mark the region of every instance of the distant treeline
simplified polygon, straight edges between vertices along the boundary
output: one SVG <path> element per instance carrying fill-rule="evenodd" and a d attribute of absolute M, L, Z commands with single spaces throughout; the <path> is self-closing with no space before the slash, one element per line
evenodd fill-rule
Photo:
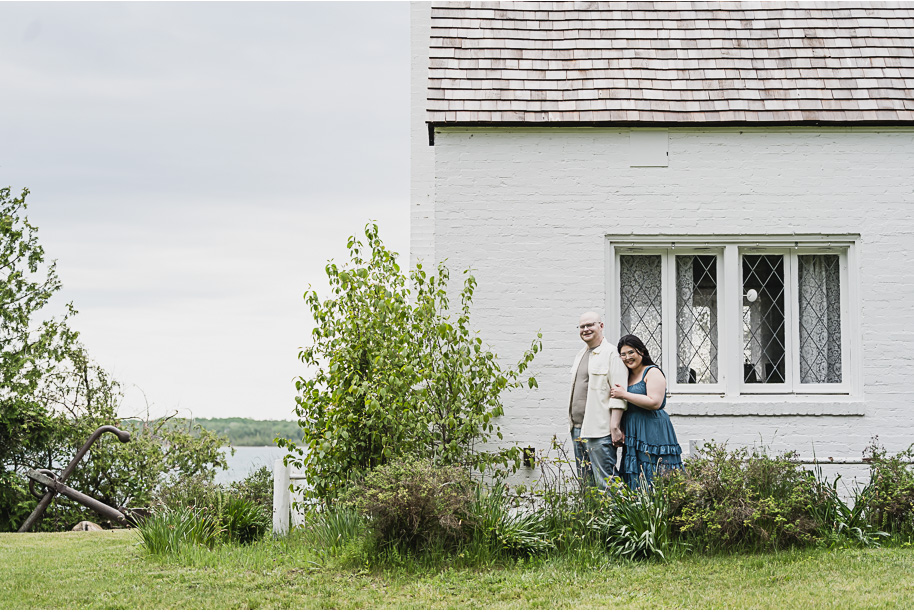
<path fill-rule="evenodd" d="M 297 441 L 301 440 L 302 432 L 296 421 L 286 420 L 257 420 L 246 418 L 198 418 L 194 421 L 206 429 L 227 437 L 232 446 L 275 446 L 274 439 L 280 437 Z"/>
<path fill-rule="evenodd" d="M 208 430 L 228 438 L 230 446 L 275 446 L 274 439 L 278 437 L 299 441 L 303 433 L 296 422 L 289 420 L 258 420 L 246 418 L 196 418 L 192 422 Z M 139 421 L 131 420 L 124 421 L 125 425 L 135 424 L 139 425 Z"/>

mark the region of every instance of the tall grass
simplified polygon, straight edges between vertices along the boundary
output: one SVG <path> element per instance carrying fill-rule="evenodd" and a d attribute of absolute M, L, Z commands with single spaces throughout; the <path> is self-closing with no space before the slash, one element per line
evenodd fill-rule
<path fill-rule="evenodd" d="M 211 548 L 219 542 L 224 530 L 219 521 L 215 518 L 189 508 L 179 507 L 156 513 L 141 521 L 138 527 L 141 542 L 148 552 L 160 555 L 181 553 L 186 547 L 201 546 Z"/>

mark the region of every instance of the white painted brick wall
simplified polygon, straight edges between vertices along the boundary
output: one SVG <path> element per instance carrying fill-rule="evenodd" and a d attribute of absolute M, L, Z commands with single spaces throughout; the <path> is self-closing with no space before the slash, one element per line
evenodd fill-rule
<path fill-rule="evenodd" d="M 429 146 L 425 115 L 426 97 L 428 78 L 428 48 L 431 31 L 431 2 L 412 2 L 410 7 L 411 15 L 411 144 L 410 162 L 411 168 L 410 213 L 410 268 L 415 269 L 416 261 L 421 261 L 425 269 L 434 269 L 435 258 L 434 245 L 434 148 Z"/>
<path fill-rule="evenodd" d="M 514 363 L 541 329 L 545 348 L 534 363 L 540 389 L 508 395 L 503 429 L 509 442 L 545 448 L 554 433 L 567 440 L 568 368 L 581 343 L 574 329 L 581 311 L 606 308 L 605 236 L 609 234 L 704 233 L 728 234 L 859 233 L 858 263 L 861 301 L 856 305 L 861 321 L 864 416 L 677 416 L 677 396 L 667 402 L 679 439 L 685 450 L 690 439 L 713 439 L 743 445 L 763 443 L 778 451 L 792 449 L 804 455 L 858 457 L 874 434 L 893 453 L 914 442 L 914 270 L 909 259 L 914 250 L 914 130 L 904 129 L 670 129 L 668 168 L 630 168 L 627 158 L 628 131 L 624 129 L 441 131 L 434 146 L 434 225 L 430 248 L 427 228 L 414 228 L 413 250 L 447 260 L 456 291 L 460 271 L 472 266 L 479 282 L 473 312 L 474 326 L 503 359 Z"/>

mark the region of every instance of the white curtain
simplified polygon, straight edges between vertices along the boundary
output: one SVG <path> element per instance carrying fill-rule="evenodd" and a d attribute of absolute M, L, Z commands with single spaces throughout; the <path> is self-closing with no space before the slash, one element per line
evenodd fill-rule
<path fill-rule="evenodd" d="M 662 300 L 661 296 L 662 268 L 661 255 L 621 255 L 620 260 L 620 286 L 621 326 L 623 335 L 634 334 L 644 342 L 655 362 L 661 363 Z"/>
<path fill-rule="evenodd" d="M 800 377 L 802 383 L 840 383 L 842 379 L 841 360 L 840 283 L 839 255 L 800 255 L 799 260 L 799 303 Z"/>

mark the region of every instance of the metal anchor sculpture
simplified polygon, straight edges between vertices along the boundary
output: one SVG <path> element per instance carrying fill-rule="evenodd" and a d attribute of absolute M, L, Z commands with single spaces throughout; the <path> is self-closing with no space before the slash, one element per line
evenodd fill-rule
<path fill-rule="evenodd" d="M 38 505 L 18 530 L 19 534 L 28 531 L 41 516 L 50 504 L 54 497 L 59 493 L 93 510 L 100 515 L 126 526 L 130 526 L 130 522 L 122 510 L 113 508 L 93 498 L 63 484 L 66 479 L 71 475 L 78 463 L 97 439 L 104 433 L 109 432 L 115 434 L 122 443 L 128 443 L 131 438 L 130 433 L 119 429 L 113 426 L 102 426 L 94 432 L 59 476 L 48 470 L 44 469 L 28 471 L 30 492 L 36 497 L 41 497 Z M 33 488 L 36 481 L 47 488 L 46 493 L 42 496 Z"/>

